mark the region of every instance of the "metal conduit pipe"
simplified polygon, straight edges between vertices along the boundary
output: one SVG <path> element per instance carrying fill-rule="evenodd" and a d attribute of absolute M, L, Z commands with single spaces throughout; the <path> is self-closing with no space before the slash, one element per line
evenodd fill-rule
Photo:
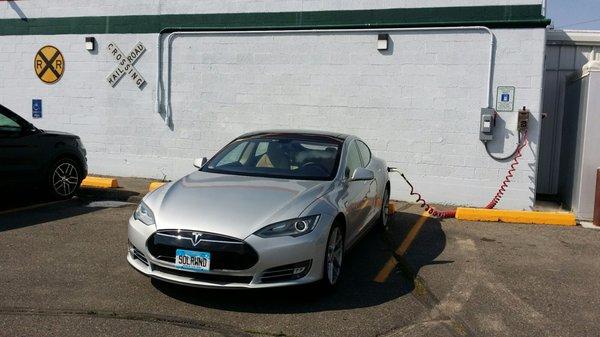
<path fill-rule="evenodd" d="M 169 125 L 172 115 L 170 98 L 171 70 L 171 45 L 174 38 L 178 36 L 187 35 L 223 35 L 236 34 L 240 35 L 259 34 L 288 34 L 335 33 L 369 32 L 376 33 L 380 32 L 415 31 L 460 31 L 479 30 L 489 34 L 489 52 L 488 75 L 487 84 L 485 88 L 485 102 L 483 106 L 492 107 L 493 101 L 493 92 L 492 88 L 494 55 L 496 41 L 493 32 L 488 27 L 482 26 L 457 26 L 453 27 L 425 27 L 403 28 L 349 29 L 307 29 L 303 30 L 299 29 L 277 30 L 235 30 L 227 31 L 203 30 L 200 28 L 196 31 L 191 28 L 182 27 L 176 28 L 166 28 L 160 31 L 157 38 L 157 67 L 156 90 L 156 113 L 162 113 L 161 108 L 163 105 L 163 92 L 166 91 L 164 95 L 165 99 L 165 123 Z M 166 90 L 164 90 L 162 61 L 163 55 L 161 39 L 162 35 L 166 31 L 173 31 L 166 37 L 167 49 L 167 81 Z"/>
<path fill-rule="evenodd" d="M 542 0 L 542 12 L 541 14 L 545 17 L 546 17 L 547 7 L 547 0 Z"/>

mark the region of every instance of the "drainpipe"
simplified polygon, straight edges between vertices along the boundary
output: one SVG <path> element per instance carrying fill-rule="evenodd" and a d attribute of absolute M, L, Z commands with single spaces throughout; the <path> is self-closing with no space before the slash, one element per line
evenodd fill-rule
<path fill-rule="evenodd" d="M 170 99 L 171 93 L 170 85 L 171 81 L 171 44 L 175 37 L 189 35 L 223 35 L 234 34 L 238 35 L 257 34 L 299 34 L 322 33 L 343 33 L 366 32 L 374 33 L 383 32 L 426 31 L 482 31 L 489 34 L 489 56 L 487 80 L 487 84 L 485 88 L 485 102 L 483 106 L 492 107 L 493 101 L 493 93 L 492 86 L 495 43 L 496 43 L 494 34 L 488 27 L 482 26 L 457 26 L 455 27 L 437 27 L 393 28 L 361 29 L 317 29 L 295 30 L 255 30 L 233 31 L 206 31 L 201 28 L 196 28 L 199 29 L 181 27 L 177 28 L 165 28 L 159 32 L 157 40 L 157 65 L 156 88 L 156 112 L 160 113 L 163 106 L 163 95 L 164 99 L 165 124 L 169 124 L 172 117 L 171 103 Z M 167 31 L 171 31 L 166 39 L 167 49 L 167 78 L 166 89 L 163 81 L 163 70 L 162 63 L 163 55 L 161 39 L 162 34 Z"/>
<path fill-rule="evenodd" d="M 595 198 L 594 207 L 593 224 L 600 227 L 600 168 L 597 169 L 596 181 L 596 185 Z"/>
<path fill-rule="evenodd" d="M 547 0 L 542 0 L 542 13 L 541 13 L 545 18 L 546 16 Z"/>

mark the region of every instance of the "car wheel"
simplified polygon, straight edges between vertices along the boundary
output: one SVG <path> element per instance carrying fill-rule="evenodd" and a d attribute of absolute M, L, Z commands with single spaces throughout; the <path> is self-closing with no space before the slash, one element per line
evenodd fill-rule
<path fill-rule="evenodd" d="M 325 290 L 332 290 L 338 283 L 341 278 L 343 269 L 344 245 L 344 235 L 339 223 L 335 222 L 332 226 L 329 235 L 326 248 L 323 270 L 322 288 Z"/>
<path fill-rule="evenodd" d="M 57 198 L 69 198 L 73 196 L 77 190 L 81 182 L 81 170 L 76 162 L 67 158 L 63 158 L 54 163 L 51 167 L 48 180 L 50 193 Z"/>
<path fill-rule="evenodd" d="M 387 230 L 389 225 L 389 207 L 390 195 L 390 191 L 389 187 L 386 186 L 382 199 L 382 203 L 380 212 L 379 217 L 379 224 L 382 228 Z"/>

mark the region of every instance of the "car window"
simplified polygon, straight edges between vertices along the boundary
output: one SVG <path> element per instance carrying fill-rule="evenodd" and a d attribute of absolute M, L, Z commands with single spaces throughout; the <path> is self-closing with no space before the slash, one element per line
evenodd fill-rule
<path fill-rule="evenodd" d="M 331 180 L 335 176 L 339 162 L 339 150 L 341 143 L 325 137 L 318 138 L 312 137 L 304 138 L 290 136 L 272 137 L 258 137 L 238 140 L 231 143 L 211 159 L 201 170 L 205 171 L 219 173 L 268 177 L 313 180 Z"/>
<path fill-rule="evenodd" d="M 259 156 L 264 154 L 266 153 L 268 148 L 269 142 L 263 141 L 265 142 L 260 142 L 257 146 L 255 154 L 255 156 Z"/>
<path fill-rule="evenodd" d="M 360 141 L 356 141 L 362 159 L 363 167 L 365 167 L 370 163 L 371 159 L 371 152 L 367 145 L 364 142 Z"/>
<path fill-rule="evenodd" d="M 235 147 L 225 156 L 223 158 L 217 165 L 218 166 L 226 165 L 231 163 L 240 162 L 241 157 L 244 150 L 247 144 L 241 143 Z"/>
<path fill-rule="evenodd" d="M 5 115 L 0 112 L 0 131 L 7 132 L 17 132 L 21 130 L 21 126 L 14 120 Z"/>
<path fill-rule="evenodd" d="M 352 141 L 349 145 L 348 151 L 347 154 L 347 158 L 345 172 L 345 176 L 346 178 L 350 178 L 353 173 L 356 169 L 362 165 L 360 157 L 359 152 L 356 146 L 356 142 Z"/>

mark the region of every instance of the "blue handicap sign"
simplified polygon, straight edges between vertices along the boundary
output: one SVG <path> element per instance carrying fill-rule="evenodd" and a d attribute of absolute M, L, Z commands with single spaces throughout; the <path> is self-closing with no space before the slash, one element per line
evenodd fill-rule
<path fill-rule="evenodd" d="M 42 100 L 40 99 L 33 99 L 32 102 L 32 117 L 35 118 L 42 118 Z"/>
<path fill-rule="evenodd" d="M 504 102 L 509 102 L 510 98 L 510 95 L 508 93 L 505 93 L 501 94 L 501 101 Z"/>

